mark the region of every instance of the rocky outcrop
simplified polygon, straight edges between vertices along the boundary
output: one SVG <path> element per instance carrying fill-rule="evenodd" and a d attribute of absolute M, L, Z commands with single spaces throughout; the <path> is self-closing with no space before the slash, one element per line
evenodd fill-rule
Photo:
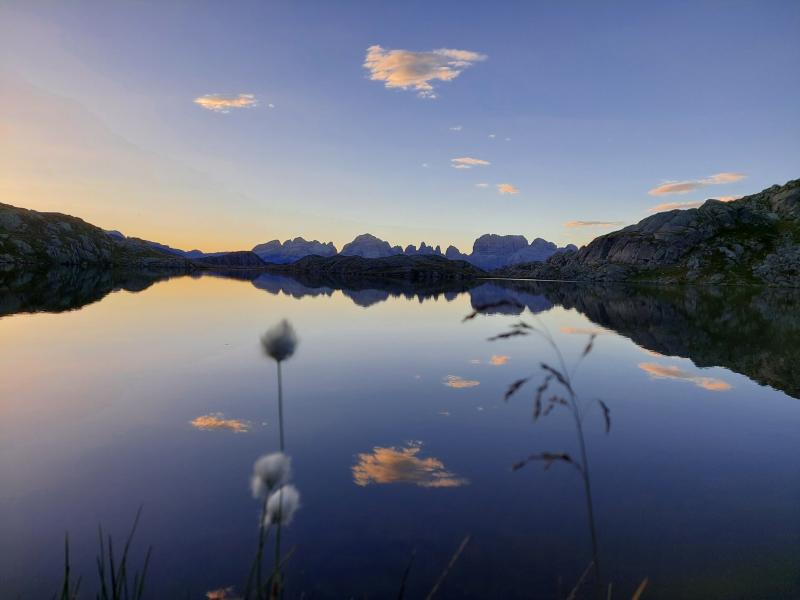
<path fill-rule="evenodd" d="M 344 245 L 340 253 L 343 256 L 355 256 L 365 258 L 384 258 L 396 255 L 402 254 L 403 250 L 398 246 L 393 247 L 387 242 L 378 238 L 371 234 L 368 233 L 359 235 L 352 241 Z"/>
<path fill-rule="evenodd" d="M 795 179 L 782 186 L 773 186 L 759 193 L 730 202 L 709 199 L 699 208 L 658 213 L 624 229 L 599 237 L 576 252 L 553 256 L 545 263 L 524 265 L 502 271 L 502 275 L 552 279 L 621 281 L 626 280 L 640 280 L 670 283 L 721 283 L 730 284 L 753 283 L 800 288 L 800 181 Z"/>
<path fill-rule="evenodd" d="M 443 256 L 440 246 L 433 247 L 428 245 L 423 241 L 417 249 L 414 245 L 409 245 L 404 249 L 404 254 L 408 256 L 430 256 L 434 255 L 439 256 Z"/>
<path fill-rule="evenodd" d="M 576 247 L 571 245 L 565 248 L 559 248 L 553 243 L 537 237 L 530 245 L 523 235 L 507 235 L 485 234 L 476 239 L 473 246 L 472 254 L 465 257 L 470 263 L 484 270 L 491 270 L 515 264 L 546 260 L 557 253 L 570 250 Z M 453 248 L 452 256 L 457 254 L 457 249 Z"/>
<path fill-rule="evenodd" d="M 44 213 L 0 204 L 0 265 L 24 266 L 85 265 L 119 266 L 149 268 L 153 267 L 182 268 L 192 268 L 192 263 L 182 258 L 153 247 L 143 240 L 121 236 L 118 232 L 109 233 L 78 218 L 58 213 Z"/>
<path fill-rule="evenodd" d="M 291 240 L 287 240 L 282 243 L 276 239 L 256 246 L 251 250 L 260 257 L 265 262 L 277 264 L 288 264 L 307 256 L 313 255 L 318 256 L 332 256 L 337 254 L 337 250 L 332 242 L 324 243 L 314 240 L 308 241 L 301 237 L 297 237 Z"/>

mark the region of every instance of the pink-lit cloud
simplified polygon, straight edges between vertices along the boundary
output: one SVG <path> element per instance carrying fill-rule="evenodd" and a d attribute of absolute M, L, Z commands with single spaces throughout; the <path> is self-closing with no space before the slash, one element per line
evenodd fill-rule
<path fill-rule="evenodd" d="M 241 94 L 230 96 L 215 94 L 207 94 L 194 99 L 193 102 L 208 110 L 221 113 L 229 113 L 231 109 L 250 108 L 257 106 L 258 101 L 254 94 Z M 275 107 L 270 104 L 269 108 Z"/>
<path fill-rule="evenodd" d="M 619 226 L 623 224 L 623 222 L 617 221 L 612 222 L 604 221 L 594 221 L 575 220 L 564 223 L 564 227 L 569 228 L 585 228 L 589 227 L 598 228 L 607 228 Z"/>
<path fill-rule="evenodd" d="M 452 81 L 460 75 L 462 71 L 477 62 L 486 60 L 487 56 L 473 51 L 452 49 L 441 49 L 420 52 L 401 49 L 387 50 L 379 45 L 373 45 L 367 49 L 364 66 L 369 72 L 371 80 L 383 82 L 385 87 L 407 90 L 415 90 L 419 97 L 432 99 L 437 97 L 434 88 L 434 83 Z"/>
<path fill-rule="evenodd" d="M 508 183 L 501 183 L 496 185 L 498 192 L 503 195 L 515 195 L 519 193 L 519 189 L 512 184 Z"/>
<path fill-rule="evenodd" d="M 711 185 L 715 185 L 733 183 L 743 179 L 747 176 L 741 173 L 727 172 L 718 173 L 702 179 L 678 181 L 667 181 L 652 189 L 648 193 L 654 196 L 659 196 L 677 194 L 686 194 Z"/>

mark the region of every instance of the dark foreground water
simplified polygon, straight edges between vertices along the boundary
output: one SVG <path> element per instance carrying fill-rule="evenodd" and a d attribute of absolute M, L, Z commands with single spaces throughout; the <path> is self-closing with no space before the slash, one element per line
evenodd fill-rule
<path fill-rule="evenodd" d="M 608 435 L 599 404 L 588 411 L 585 422 L 601 573 L 616 598 L 629 598 L 641 579 L 650 578 L 645 598 L 797 598 L 800 588 L 800 297 L 779 290 L 626 288 L 497 281 L 446 289 L 371 282 L 297 281 L 269 276 L 160 277 L 67 271 L 34 276 L 0 275 L 0 597 L 50 598 L 61 582 L 64 532 L 70 531 L 74 570 L 83 574 L 85 597 L 93 597 L 97 523 L 122 540 L 140 504 L 144 511 L 134 550 L 137 564 L 149 544 L 154 550 L 148 585 L 151 598 L 204 598 L 209 591 L 231 586 L 240 591 L 255 552 L 259 503 L 250 496 L 248 480 L 255 457 L 278 448 L 275 366 L 260 354 L 259 334 L 281 318 L 290 318 L 302 338 L 297 354 L 284 365 L 287 452 L 292 456 L 303 507 L 283 534 L 284 551 L 296 548 L 286 566 L 287 598 L 394 598 L 413 552 L 407 598 L 424 597 L 466 534 L 472 538 L 441 590 L 440 598 L 563 598 L 592 558 L 583 481 L 568 464 L 511 466 L 523 457 L 541 451 L 578 453 L 574 423 L 563 406 L 535 422 L 532 417 L 541 361 L 555 362 L 553 350 L 537 335 L 486 341 L 522 319 L 547 328 L 570 365 L 579 357 L 591 333 L 597 334 L 593 350 L 575 373 L 574 387 L 583 400 L 604 399 L 612 415 Z M 533 379 L 506 403 L 502 396 L 510 383 L 531 374 Z M 508 300 L 525 305 L 501 304 L 462 324 L 473 308 Z"/>

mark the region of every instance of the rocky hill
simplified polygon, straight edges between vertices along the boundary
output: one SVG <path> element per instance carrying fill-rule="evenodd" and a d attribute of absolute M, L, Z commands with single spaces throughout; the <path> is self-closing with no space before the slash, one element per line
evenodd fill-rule
<path fill-rule="evenodd" d="M 316 240 L 308 241 L 301 237 L 297 237 L 292 240 L 287 240 L 282 243 L 276 239 L 256 246 L 251 250 L 260 257 L 265 262 L 277 264 L 287 264 L 309 255 L 324 256 L 332 256 L 337 254 L 337 250 L 332 242 L 323 243 Z"/>
<path fill-rule="evenodd" d="M 521 235 L 507 235 L 485 234 L 475 240 L 472 253 L 468 255 L 462 254 L 453 246 L 448 247 L 446 254 L 448 258 L 465 260 L 477 267 L 488 271 L 510 265 L 543 261 L 560 252 L 578 250 L 573 244 L 561 249 L 553 243 L 537 237 L 529 245 L 526 238 Z"/>
<path fill-rule="evenodd" d="M 15 207 L 0 203 L 0 266 L 87 265 L 142 267 L 191 268 L 191 261 L 153 247 L 143 240 L 110 234 L 78 218 L 58 213 L 44 213 Z"/>
<path fill-rule="evenodd" d="M 543 263 L 526 264 L 498 271 L 497 275 L 546 279 L 623 281 L 651 281 L 667 283 L 713 283 L 736 284 L 748 283 L 800 287 L 800 180 L 793 180 L 782 186 L 773 186 L 759 193 L 729 202 L 708 199 L 700 208 L 659 213 L 623 229 L 601 236 L 576 252 L 555 255 Z"/>
<path fill-rule="evenodd" d="M 352 241 L 344 245 L 340 253 L 343 256 L 356 256 L 364 258 L 383 258 L 403 254 L 403 249 L 399 246 L 392 246 L 387 242 L 371 234 L 368 233 L 359 235 Z"/>

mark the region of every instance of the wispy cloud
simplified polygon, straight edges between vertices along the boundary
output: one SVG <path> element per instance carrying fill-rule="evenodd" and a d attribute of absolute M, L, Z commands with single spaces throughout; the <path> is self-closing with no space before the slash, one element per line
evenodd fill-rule
<path fill-rule="evenodd" d="M 199 416 L 189 422 L 194 427 L 201 430 L 228 430 L 237 433 L 247 432 L 250 427 L 248 422 L 236 419 L 226 419 L 222 413 L 213 413 L 205 415 Z"/>
<path fill-rule="evenodd" d="M 705 200 L 695 200 L 697 201 L 675 202 L 669 202 L 661 203 L 647 210 L 651 212 L 660 212 L 678 209 L 681 210 L 696 208 L 704 204 Z M 729 202 L 741 198 L 741 196 L 720 196 L 717 200 L 724 202 Z"/>
<path fill-rule="evenodd" d="M 667 181 L 652 189 L 648 193 L 654 196 L 659 196 L 675 194 L 686 194 L 711 185 L 716 185 L 736 182 L 743 179 L 747 176 L 741 173 L 727 172 L 722 172 L 702 179 L 678 181 Z"/>
<path fill-rule="evenodd" d="M 515 186 L 509 183 L 501 183 L 496 185 L 496 187 L 499 193 L 505 195 L 514 195 L 519 193 L 519 189 Z"/>
<path fill-rule="evenodd" d="M 675 366 L 666 365 L 662 365 L 654 363 L 640 363 L 638 366 L 652 377 L 658 379 L 671 379 L 685 381 L 707 390 L 719 392 L 729 390 L 731 385 L 719 379 L 692 375 Z"/>
<path fill-rule="evenodd" d="M 476 166 L 487 166 L 491 164 L 490 162 L 485 160 L 472 157 L 460 157 L 456 158 L 451 158 L 451 166 L 458 169 L 468 169 L 472 168 Z"/>
<path fill-rule="evenodd" d="M 390 447 L 375 447 L 372 452 L 359 454 L 356 463 L 352 468 L 353 479 L 355 484 L 363 487 L 372 484 L 381 484 L 404 483 L 426 488 L 436 488 L 457 487 L 467 484 L 468 480 L 457 476 L 445 468 L 441 460 L 433 457 L 424 458 L 420 457 L 421 443 L 415 441 L 402 448 Z"/>
<path fill-rule="evenodd" d="M 462 389 L 475 387 L 481 384 L 479 381 L 466 379 L 456 375 L 447 375 L 443 380 L 443 385 L 456 389 Z"/>
<path fill-rule="evenodd" d="M 475 187 L 482 188 L 487 188 L 489 187 L 489 183 L 481 182 L 475 184 Z"/>
<path fill-rule="evenodd" d="M 369 71 L 371 80 L 382 81 L 386 88 L 411 89 L 417 91 L 419 97 L 432 99 L 437 97 L 434 88 L 434 83 L 452 81 L 460 75 L 462 71 L 477 62 L 486 60 L 487 56 L 473 51 L 452 49 L 441 49 L 419 52 L 400 49 L 388 51 L 379 45 L 374 45 L 368 48 L 363 66 Z"/>
<path fill-rule="evenodd" d="M 207 94 L 194 99 L 193 102 L 208 110 L 221 113 L 229 113 L 231 109 L 246 108 L 251 108 L 258 105 L 258 101 L 254 94 L 241 94 L 229 96 L 218 94 Z M 274 109 L 274 105 L 270 104 L 269 107 Z"/>
<path fill-rule="evenodd" d="M 458 132 L 462 130 L 463 129 L 462 125 L 458 125 L 454 126 L 450 126 L 452 127 L 448 128 L 452 131 Z"/>
<path fill-rule="evenodd" d="M 494 133 L 488 135 L 489 140 L 490 139 L 494 139 L 496 138 L 496 134 L 492 134 Z"/>
<path fill-rule="evenodd" d="M 607 228 L 620 226 L 624 222 L 616 221 L 612 222 L 604 221 L 594 221 L 575 220 L 564 223 L 564 227 L 569 228 Z"/>
<path fill-rule="evenodd" d="M 489 360 L 489 364 L 493 366 L 501 366 L 507 364 L 510 359 L 510 357 L 506 355 L 492 355 Z"/>

